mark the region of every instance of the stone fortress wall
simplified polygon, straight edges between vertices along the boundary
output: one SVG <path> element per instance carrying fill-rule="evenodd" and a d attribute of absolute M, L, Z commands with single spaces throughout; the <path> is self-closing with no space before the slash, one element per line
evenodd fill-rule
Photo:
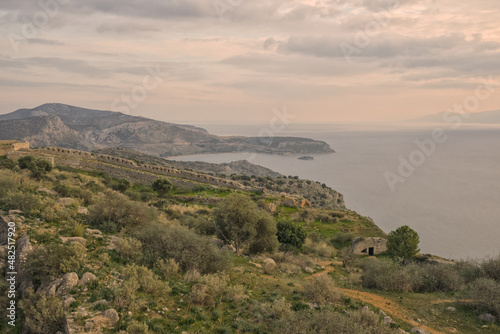
<path fill-rule="evenodd" d="M 0 140 L 0 156 L 3 156 L 8 154 L 9 152 L 16 151 L 24 149 L 29 149 L 30 147 L 28 142 L 20 142 L 16 140 Z"/>
<path fill-rule="evenodd" d="M 71 167 L 89 170 L 97 170 L 105 172 L 116 178 L 125 178 L 131 181 L 147 184 L 152 182 L 157 179 L 158 175 L 165 175 L 173 178 L 172 182 L 179 186 L 188 186 L 191 188 L 197 185 L 190 182 L 186 182 L 186 180 L 196 181 L 226 187 L 245 190 L 252 190 L 252 188 L 245 186 L 238 182 L 208 175 L 194 172 L 167 167 L 147 164 L 137 164 L 133 161 L 116 157 L 100 154 L 95 154 L 83 151 L 54 147 L 26 150 L 14 150 L 10 149 L 6 154 L 10 159 L 17 160 L 22 156 L 27 155 L 32 155 L 42 157 L 48 160 L 54 165 L 66 165 Z"/>

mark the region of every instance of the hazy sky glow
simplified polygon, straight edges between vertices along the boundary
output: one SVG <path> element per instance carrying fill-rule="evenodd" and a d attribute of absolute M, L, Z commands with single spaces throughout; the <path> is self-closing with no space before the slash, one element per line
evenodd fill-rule
<path fill-rule="evenodd" d="M 491 77 L 497 85 L 500 79 L 500 0 L 399 0 L 271 0 L 0 0 L 0 114 L 24 107 L 33 107 L 46 102 L 60 102 L 89 108 L 122 110 L 132 114 L 170 121 L 196 122 L 203 121 L 251 121 L 266 122 L 273 117 L 272 109 L 287 106 L 288 112 L 296 115 L 295 122 L 390 121 L 405 120 L 445 110 L 474 93 L 481 77 Z M 500 109 L 500 87 L 497 92 L 479 106 L 478 111 Z M 126 106 L 121 99 L 132 92 L 137 96 Z M 148 76 L 159 69 L 165 76 L 156 79 Z"/>

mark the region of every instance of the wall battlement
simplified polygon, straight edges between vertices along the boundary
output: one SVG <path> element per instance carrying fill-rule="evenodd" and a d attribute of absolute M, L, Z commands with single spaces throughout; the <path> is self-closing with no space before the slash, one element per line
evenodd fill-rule
<path fill-rule="evenodd" d="M 0 156 L 4 156 L 8 154 L 9 152 L 16 151 L 24 149 L 29 149 L 30 147 L 28 142 L 20 142 L 16 140 L 0 140 Z"/>
<path fill-rule="evenodd" d="M 56 147 L 49 147 L 22 151 L 10 151 L 8 155 L 10 159 L 16 160 L 25 155 L 34 155 L 43 157 L 48 160 L 54 165 L 58 164 L 71 166 L 75 168 L 92 169 L 100 170 L 106 172 L 115 177 L 125 178 L 135 182 L 152 183 L 158 176 L 148 175 L 148 173 L 163 175 L 226 187 L 245 190 L 252 190 L 252 188 L 245 186 L 238 182 L 204 174 L 162 166 L 146 164 L 138 164 L 131 160 L 111 156 L 102 154 L 95 154 L 83 151 L 69 149 Z M 128 168 L 126 169 L 111 166 L 115 165 Z M 185 186 L 187 182 L 179 182 Z"/>

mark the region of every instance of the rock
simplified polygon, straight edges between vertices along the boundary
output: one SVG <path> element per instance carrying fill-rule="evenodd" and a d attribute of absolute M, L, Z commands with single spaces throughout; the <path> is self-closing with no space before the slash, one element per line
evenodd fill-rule
<path fill-rule="evenodd" d="M 305 267 L 304 270 L 305 272 L 310 273 L 314 273 L 314 270 L 313 269 L 309 267 Z"/>
<path fill-rule="evenodd" d="M 40 291 L 44 291 L 53 296 L 64 296 L 68 294 L 78 283 L 78 276 L 75 272 L 65 274 L 63 277 L 62 277 L 54 281 L 47 286 L 41 286 L 39 289 Z"/>
<path fill-rule="evenodd" d="M 22 211 L 18 210 L 9 210 L 8 214 L 11 215 L 22 214 Z"/>
<path fill-rule="evenodd" d="M 68 243 L 72 244 L 75 243 L 79 243 L 83 245 L 84 246 L 86 246 L 87 241 L 85 238 L 79 237 L 62 237 L 61 235 L 60 240 L 64 243 Z"/>
<path fill-rule="evenodd" d="M 448 307 L 447 306 L 446 311 L 452 312 L 456 312 L 457 311 L 456 308 L 452 307 Z"/>
<path fill-rule="evenodd" d="M 57 201 L 57 203 L 65 206 L 71 205 L 76 201 L 72 198 L 59 198 Z"/>
<path fill-rule="evenodd" d="M 102 235 L 102 232 L 100 230 L 96 229 L 92 229 L 86 228 L 85 231 L 85 233 L 92 235 Z"/>
<path fill-rule="evenodd" d="M 275 268 L 276 264 L 275 261 L 273 259 L 269 258 L 267 258 L 263 259 L 263 261 L 264 265 L 269 266 L 274 266 Z"/>
<path fill-rule="evenodd" d="M 85 286 L 90 283 L 96 280 L 97 278 L 95 275 L 89 272 L 85 272 L 87 273 L 84 273 L 78 283 L 78 285 L 83 286 Z"/>
<path fill-rule="evenodd" d="M 383 322 L 387 324 L 390 324 L 394 322 L 392 318 L 388 316 L 387 316 L 383 318 Z"/>
<path fill-rule="evenodd" d="M 102 313 L 102 315 L 110 320 L 111 326 L 114 326 L 119 320 L 119 316 L 116 310 L 114 309 L 108 309 Z"/>
<path fill-rule="evenodd" d="M 498 318 L 490 314 L 481 314 L 479 317 L 480 320 L 485 321 L 492 323 L 496 323 Z"/>
<path fill-rule="evenodd" d="M 15 265 L 18 273 L 17 278 L 18 288 L 21 293 L 24 293 L 28 288 L 32 288 L 33 286 L 32 280 L 26 272 L 26 265 L 27 258 L 33 249 L 30 241 L 28 236 L 25 234 L 17 240 L 16 254 Z"/>
<path fill-rule="evenodd" d="M 105 304 L 103 305 L 108 305 L 108 301 L 104 299 L 97 301 L 93 303 L 92 304 L 93 308 L 94 307 L 98 305 Z"/>
<path fill-rule="evenodd" d="M 63 302 L 63 305 L 68 308 L 73 302 L 76 302 L 76 299 L 72 297 L 70 297 L 66 298 Z"/>
<path fill-rule="evenodd" d="M 233 253 L 236 253 L 236 248 L 232 245 L 224 245 L 226 246 L 222 247 L 222 249 Z"/>
<path fill-rule="evenodd" d="M 42 192 L 50 195 L 57 195 L 57 192 L 53 190 L 50 190 L 46 188 L 41 188 L 37 189 L 38 192 Z"/>
<path fill-rule="evenodd" d="M 370 311 L 369 310 L 369 307 L 367 306 L 363 306 L 361 309 L 361 311 L 366 312 Z"/>
<path fill-rule="evenodd" d="M 80 206 L 77 211 L 79 215 L 80 214 L 84 214 L 85 215 L 89 213 L 89 212 L 88 208 L 81 206 Z"/>
<path fill-rule="evenodd" d="M 431 333 L 423 329 L 418 327 L 415 327 L 410 330 L 410 333 L 423 334 L 431 334 Z"/>
<path fill-rule="evenodd" d="M 381 309 L 380 308 L 379 313 L 380 315 L 384 317 L 389 316 Z"/>

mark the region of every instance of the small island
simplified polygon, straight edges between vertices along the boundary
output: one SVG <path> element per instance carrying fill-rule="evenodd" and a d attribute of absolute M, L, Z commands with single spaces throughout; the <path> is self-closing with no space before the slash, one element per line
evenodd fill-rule
<path fill-rule="evenodd" d="M 301 160 L 314 160 L 314 157 L 310 156 L 302 156 L 297 159 Z"/>

